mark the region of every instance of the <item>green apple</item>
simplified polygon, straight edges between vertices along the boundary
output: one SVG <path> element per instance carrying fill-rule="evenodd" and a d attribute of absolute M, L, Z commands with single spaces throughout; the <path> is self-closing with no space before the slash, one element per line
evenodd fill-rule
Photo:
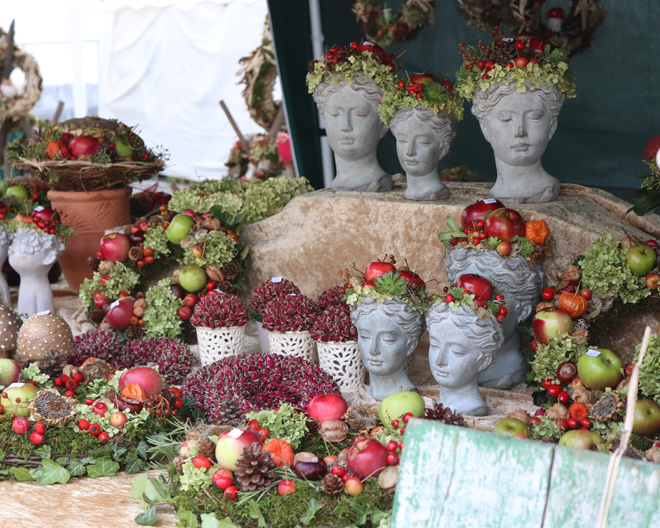
<path fill-rule="evenodd" d="M 393 419 L 398 419 L 403 415 L 410 412 L 416 417 L 423 416 L 425 406 L 423 398 L 417 392 L 407 391 L 403 391 L 391 394 L 383 399 L 380 404 L 378 410 L 380 419 L 383 425 L 390 430 L 394 430 L 392 423 Z"/>
<path fill-rule="evenodd" d="M 623 376 L 622 371 L 623 366 L 620 359 L 615 353 L 608 349 L 592 348 L 587 351 L 577 362 L 578 376 L 587 388 L 593 390 L 603 390 L 608 387 L 615 388 Z"/>
<path fill-rule="evenodd" d="M 644 276 L 653 270 L 657 262 L 657 256 L 654 249 L 644 244 L 638 244 L 627 250 L 626 261 L 628 266 L 635 275 Z"/>
<path fill-rule="evenodd" d="M 558 444 L 562 446 L 593 451 L 599 451 L 599 446 L 605 442 L 600 435 L 596 432 L 584 429 L 579 429 L 577 430 L 571 430 L 563 434 L 559 440 Z"/>
<path fill-rule="evenodd" d="M 506 418 L 498 422 L 493 429 L 494 433 L 502 435 L 513 436 L 522 434 L 529 438 L 531 437 L 531 432 L 527 425 L 517 418 L 509 417 L 511 418 Z"/>
<path fill-rule="evenodd" d="M 206 272 L 200 267 L 194 264 L 184 267 L 179 274 L 179 285 L 185 290 L 189 292 L 196 292 L 203 288 L 206 283 Z"/>
<path fill-rule="evenodd" d="M 19 199 L 20 200 L 26 200 L 30 197 L 27 188 L 22 185 L 18 185 L 16 186 L 12 186 L 8 187 L 5 193 L 5 196 L 11 196 Z"/>
<path fill-rule="evenodd" d="M 571 317 L 565 310 L 558 308 L 547 308 L 536 313 L 533 318 L 532 325 L 533 330 L 537 338 L 544 344 L 548 344 L 550 338 L 556 337 L 561 334 L 571 334 L 573 330 L 573 322 Z"/>
<path fill-rule="evenodd" d="M 173 217 L 169 225 L 165 231 L 167 237 L 170 242 L 177 245 L 181 243 L 181 241 L 185 239 L 194 223 L 194 220 L 185 214 L 178 214 Z"/>
<path fill-rule="evenodd" d="M 0 398 L 0 404 L 5 408 L 5 414 L 15 413 L 18 416 L 27 417 L 29 413 L 28 406 L 30 402 L 37 394 L 37 388 L 29 383 L 13 383 L 4 389 Z"/>
<path fill-rule="evenodd" d="M 636 401 L 632 432 L 637 435 L 651 437 L 657 435 L 660 431 L 660 405 L 653 400 L 645 399 Z"/>
<path fill-rule="evenodd" d="M 21 373 L 21 369 L 19 364 L 15 360 L 8 358 L 0 358 L 0 386 L 7 386 L 18 381 Z"/>
<path fill-rule="evenodd" d="M 115 147 L 118 155 L 123 157 L 132 156 L 134 150 L 127 143 L 120 139 L 115 140 Z"/>

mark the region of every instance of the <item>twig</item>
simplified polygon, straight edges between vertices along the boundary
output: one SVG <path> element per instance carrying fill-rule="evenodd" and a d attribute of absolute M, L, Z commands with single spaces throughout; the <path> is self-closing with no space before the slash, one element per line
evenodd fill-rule
<path fill-rule="evenodd" d="M 242 150 L 247 153 L 249 152 L 250 148 L 249 142 L 247 140 L 242 134 L 238 126 L 225 103 L 223 99 L 219 103 L 226 115 L 232 127 L 239 138 Z"/>
<path fill-rule="evenodd" d="M 621 460 L 627 449 L 632 431 L 636 404 L 639 378 L 639 371 L 649 344 L 651 333 L 651 328 L 647 325 L 644 335 L 638 360 L 633 370 L 628 387 L 628 392 L 625 422 L 619 446 L 611 456 L 609 461 L 605 487 L 601 503 L 598 520 L 597 528 L 606 528 L 607 520 L 614 493 L 617 478 Z"/>
<path fill-rule="evenodd" d="M 7 47 L 5 53 L 5 58 L 1 73 L 0 78 L 9 78 L 13 68 L 14 50 L 15 20 L 12 20 L 9 31 L 6 36 L 7 43 Z"/>

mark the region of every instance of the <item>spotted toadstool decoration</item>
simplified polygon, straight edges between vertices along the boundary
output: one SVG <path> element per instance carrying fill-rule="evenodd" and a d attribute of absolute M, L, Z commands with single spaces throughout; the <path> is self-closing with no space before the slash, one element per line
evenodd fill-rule
<path fill-rule="evenodd" d="M 74 340 L 70 327 L 62 318 L 55 314 L 49 312 L 35 314 L 26 320 L 20 330 L 18 335 L 16 355 L 18 360 L 25 360 L 29 359 L 38 360 L 43 358 L 48 354 L 68 355 L 74 353 Z"/>
<path fill-rule="evenodd" d="M 22 322 L 18 315 L 8 306 L 0 303 L 0 358 L 4 358 L 9 357 L 9 353 L 17 349 L 17 339 Z"/>

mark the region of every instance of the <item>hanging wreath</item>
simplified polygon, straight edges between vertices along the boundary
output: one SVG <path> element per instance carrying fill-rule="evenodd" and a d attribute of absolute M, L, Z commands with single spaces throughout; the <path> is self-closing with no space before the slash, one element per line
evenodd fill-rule
<path fill-rule="evenodd" d="M 12 68 L 17 68 L 24 72 L 25 78 L 25 84 L 22 93 L 13 93 L 15 90 L 8 79 L 2 80 L 3 83 L 8 83 L 12 90 L 7 92 L 5 89 L 0 90 L 0 122 L 5 119 L 10 119 L 19 118 L 28 114 L 40 98 L 42 91 L 42 79 L 37 62 L 34 57 L 23 50 L 16 48 L 13 53 Z M 6 40 L 0 41 L 0 64 L 4 62 L 8 44 Z"/>
<path fill-rule="evenodd" d="M 565 48 L 568 54 L 572 56 L 585 50 L 591 45 L 595 32 L 604 22 L 607 16 L 607 11 L 599 6 L 599 0 L 571 0 L 568 12 L 560 7 L 553 7 L 545 11 L 544 0 L 457 0 L 460 11 L 470 27 L 476 29 L 491 30 L 496 26 L 509 25 L 509 33 L 517 36 L 522 35 L 541 38 L 556 46 Z"/>
<path fill-rule="evenodd" d="M 435 0 L 408 0 L 398 11 L 391 8 L 380 0 L 352 0 L 353 6 L 352 10 L 357 16 L 357 20 L 362 23 L 364 33 L 370 41 L 374 42 L 385 48 L 390 47 L 396 43 L 408 42 L 414 39 L 421 29 L 434 23 L 434 8 Z"/>

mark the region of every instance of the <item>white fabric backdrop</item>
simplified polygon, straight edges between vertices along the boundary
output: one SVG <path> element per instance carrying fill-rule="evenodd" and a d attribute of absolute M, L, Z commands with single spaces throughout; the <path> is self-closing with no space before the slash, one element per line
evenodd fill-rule
<path fill-rule="evenodd" d="M 220 99 L 224 99 L 243 134 L 263 131 L 249 116 L 241 93 L 244 85 L 237 86 L 238 59 L 247 55 L 260 44 L 267 7 L 265 0 L 192 1 L 185 2 L 112 0 L 104 3 L 108 9 L 104 50 L 100 68 L 99 116 L 119 119 L 130 125 L 139 124 L 138 131 L 149 146 L 162 145 L 170 151 L 170 163 L 166 175 L 193 179 L 218 178 L 226 173 L 225 163 L 230 149 L 237 138 L 219 104 Z M 281 99 L 278 86 L 274 98 Z"/>

